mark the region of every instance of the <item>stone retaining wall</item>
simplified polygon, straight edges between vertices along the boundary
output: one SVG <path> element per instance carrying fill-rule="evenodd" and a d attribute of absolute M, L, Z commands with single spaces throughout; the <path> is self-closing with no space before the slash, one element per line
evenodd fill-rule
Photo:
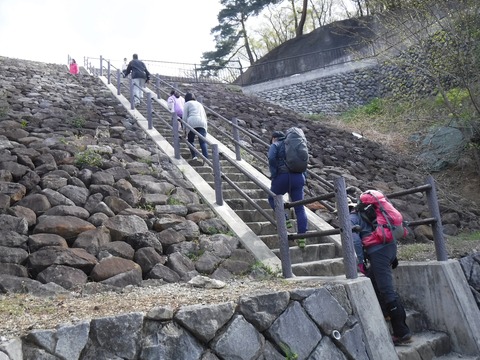
<path fill-rule="evenodd" d="M 181 307 L 176 311 L 167 307 L 152 308 L 147 314 L 133 313 L 84 321 L 71 325 L 62 325 L 54 330 L 34 330 L 24 337 L 0 344 L 0 359 L 10 360 L 50 358 L 75 359 L 200 359 L 284 359 L 290 355 L 298 354 L 298 359 L 314 358 L 319 359 L 369 359 L 364 341 L 364 332 L 348 298 L 344 285 L 333 285 L 322 288 L 294 290 L 290 292 L 280 292 L 241 297 L 236 304 L 232 302 L 212 305 L 194 305 Z"/>
<path fill-rule="evenodd" d="M 423 74 L 416 73 L 412 76 L 412 70 L 405 67 L 400 67 L 387 63 L 380 65 L 375 65 L 350 71 L 346 70 L 332 74 L 327 69 L 318 78 L 305 81 L 300 80 L 306 75 L 300 74 L 295 82 L 286 84 L 273 89 L 255 92 L 255 95 L 294 111 L 306 114 L 338 114 L 361 105 L 365 105 L 375 98 L 381 98 L 389 95 L 400 96 L 411 94 L 419 94 L 423 95 L 432 93 L 435 89 L 429 78 Z"/>

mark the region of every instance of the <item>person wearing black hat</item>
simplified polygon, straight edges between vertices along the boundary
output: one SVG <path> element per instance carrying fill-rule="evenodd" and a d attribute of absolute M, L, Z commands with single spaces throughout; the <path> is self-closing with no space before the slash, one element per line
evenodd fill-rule
<path fill-rule="evenodd" d="M 400 298 L 394 287 L 392 270 L 398 266 L 398 261 L 396 257 L 397 247 L 396 242 L 383 243 L 367 248 L 365 255 L 362 240 L 370 235 L 375 230 L 374 225 L 367 215 L 361 215 L 358 209 L 358 205 L 349 202 L 350 220 L 352 227 L 352 238 L 357 256 L 357 260 L 358 270 L 370 278 L 374 289 L 383 312 L 386 319 L 389 319 L 393 330 L 392 340 L 395 345 L 400 345 L 412 342 L 412 334 L 406 322 L 406 313 Z M 369 264 L 368 268 L 364 266 L 364 261 L 366 255 Z"/>
<path fill-rule="evenodd" d="M 291 201 L 298 201 L 304 198 L 303 188 L 305 184 L 305 174 L 301 173 L 290 173 L 285 163 L 285 147 L 284 143 L 285 135 L 282 131 L 273 131 L 271 139 L 271 144 L 268 153 L 269 166 L 271 177 L 271 186 L 270 190 L 277 195 L 289 194 Z M 308 224 L 304 205 L 294 206 L 294 209 L 297 220 L 298 234 L 306 233 Z M 306 244 L 305 239 L 300 239 L 296 241 L 300 248 L 304 248 Z M 274 201 L 273 197 L 269 196 L 268 200 L 271 207 L 274 208 Z M 286 213 L 287 224 L 287 228 L 292 226 Z"/>

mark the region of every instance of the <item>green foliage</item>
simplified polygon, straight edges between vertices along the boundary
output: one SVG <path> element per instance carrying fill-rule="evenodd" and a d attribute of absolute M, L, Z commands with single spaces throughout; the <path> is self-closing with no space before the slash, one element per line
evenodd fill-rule
<path fill-rule="evenodd" d="M 467 102 L 469 101 L 470 97 L 468 91 L 465 89 L 458 88 L 454 88 L 446 92 L 446 96 L 450 104 L 456 108 L 461 107 Z M 435 99 L 435 103 L 439 105 L 445 105 L 445 100 L 441 93 L 438 93 Z"/>
<path fill-rule="evenodd" d="M 288 360 L 297 360 L 298 358 L 298 354 L 293 351 L 288 345 L 284 343 L 280 343 L 280 347 L 284 353 L 285 355 L 285 359 Z"/>
<path fill-rule="evenodd" d="M 86 122 L 85 118 L 83 116 L 79 116 L 74 118 L 70 120 L 70 122 L 73 127 L 78 128 L 83 128 Z"/>
<path fill-rule="evenodd" d="M 383 102 L 380 98 L 375 98 L 372 100 L 363 107 L 363 111 L 368 115 L 378 115 L 382 113 L 383 113 Z"/>
<path fill-rule="evenodd" d="M 352 109 L 344 113 L 342 116 L 343 119 L 348 122 L 358 117 L 371 117 L 383 114 L 385 107 L 385 100 L 379 99 L 380 98 L 375 98 L 365 105 Z"/>
<path fill-rule="evenodd" d="M 251 270 L 252 271 L 260 270 L 266 273 L 268 276 L 273 277 L 280 277 L 282 276 L 281 271 L 279 268 L 273 269 L 275 268 L 270 267 L 259 261 L 257 261 L 252 265 Z"/>
<path fill-rule="evenodd" d="M 23 119 L 20 124 L 23 129 L 27 127 L 28 126 L 28 122 L 27 121 Z"/>
<path fill-rule="evenodd" d="M 167 201 L 167 204 L 170 205 L 185 205 L 178 199 L 173 197 L 169 197 Z"/>
<path fill-rule="evenodd" d="M 87 166 L 93 166 L 98 167 L 102 165 L 102 156 L 94 151 L 89 149 L 86 150 L 75 155 L 75 162 L 76 166 L 80 167 Z"/>
<path fill-rule="evenodd" d="M 155 205 L 151 203 L 146 202 L 138 205 L 138 208 L 148 211 L 152 212 L 155 211 Z"/>
<path fill-rule="evenodd" d="M 204 254 L 205 250 L 197 250 L 199 251 L 191 252 L 186 254 L 187 257 L 194 262 L 196 261 Z"/>
<path fill-rule="evenodd" d="M 153 165 L 151 164 L 153 163 L 151 158 L 142 158 L 138 160 L 139 162 L 144 163 L 149 165 Z"/>

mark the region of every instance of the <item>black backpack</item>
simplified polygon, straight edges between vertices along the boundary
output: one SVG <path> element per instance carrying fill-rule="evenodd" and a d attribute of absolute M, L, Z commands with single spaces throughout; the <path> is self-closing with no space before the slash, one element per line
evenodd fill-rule
<path fill-rule="evenodd" d="M 302 129 L 295 127 L 287 129 L 284 141 L 285 149 L 285 163 L 289 171 L 293 173 L 304 173 L 307 169 L 309 157 L 308 152 L 308 146 L 306 138 Z"/>

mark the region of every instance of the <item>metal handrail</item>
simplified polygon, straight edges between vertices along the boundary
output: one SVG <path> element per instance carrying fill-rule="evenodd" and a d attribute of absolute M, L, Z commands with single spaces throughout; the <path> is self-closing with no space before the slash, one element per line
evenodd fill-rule
<path fill-rule="evenodd" d="M 342 240 L 342 246 L 347 279 L 357 277 L 355 257 L 352 258 L 351 249 L 353 245 L 351 238 L 351 226 L 345 214 L 348 210 L 347 201 L 349 188 L 345 186 L 343 177 L 338 177 L 333 185 L 329 182 L 323 179 L 325 185 L 334 189 L 334 193 L 329 193 L 300 201 L 284 204 L 282 196 L 274 194 L 263 184 L 246 171 L 228 156 L 218 151 L 218 145 L 211 142 L 182 120 L 178 119 L 174 111 L 167 110 L 172 114 L 172 126 L 174 133 L 174 147 L 179 148 L 178 126 L 174 126 L 177 121 L 181 121 L 185 127 L 207 142 L 209 146 L 215 150 L 212 155 L 216 164 L 206 158 L 199 151 L 199 154 L 209 166 L 213 168 L 215 178 L 224 180 L 261 213 L 269 222 L 276 225 L 280 241 L 283 276 L 292 277 L 288 246 L 288 239 L 331 235 L 340 233 Z M 290 208 L 297 205 L 326 200 L 335 197 L 341 228 L 326 231 L 312 232 L 305 234 L 288 234 L 286 229 L 285 216 L 281 216 L 285 208 Z M 264 190 L 268 196 L 274 197 L 275 207 L 275 220 L 262 209 L 225 174 L 221 172 L 219 161 L 220 157 L 225 159 Z M 432 224 L 436 251 L 438 260 L 447 260 L 447 256 L 442 232 L 440 215 L 433 177 L 428 177 L 427 184 L 418 187 L 393 193 L 386 196 L 392 198 L 423 191 L 427 193 L 428 203 L 432 218 L 422 220 L 424 224 Z M 204 105 L 208 112 L 214 114 L 222 120 L 227 122 L 232 128 L 233 136 L 226 137 L 235 144 L 237 160 L 242 160 L 238 149 L 242 146 L 238 137 L 238 131 L 242 131 L 259 143 L 269 146 L 266 142 L 239 126 L 235 118 L 231 121 Z M 153 110 L 151 104 L 151 93 L 147 91 L 147 107 L 150 127 Z M 221 191 L 221 184 L 215 183 L 215 190 L 217 197 L 217 202 L 220 206 L 222 201 Z M 117 88 L 120 92 L 121 84 L 117 70 Z M 103 74 L 102 58 L 100 58 L 99 74 Z M 107 76 L 110 77 L 111 68 L 107 65 Z M 182 139 L 191 149 L 192 147 L 186 139 Z M 316 174 L 310 171 L 311 176 L 321 178 Z M 130 94 L 134 91 L 131 81 Z M 158 95 L 156 102 L 161 105 Z M 157 84 L 162 80 L 157 76 Z M 169 88 L 174 86 L 165 82 Z M 281 208 L 277 208 L 277 204 L 281 204 Z M 130 102 L 133 103 L 132 94 Z M 157 88 L 157 94 L 161 90 Z M 97 72 L 93 67 L 92 71 Z M 160 114 L 156 114 L 160 119 Z M 414 221 L 409 223 L 413 225 Z"/>

